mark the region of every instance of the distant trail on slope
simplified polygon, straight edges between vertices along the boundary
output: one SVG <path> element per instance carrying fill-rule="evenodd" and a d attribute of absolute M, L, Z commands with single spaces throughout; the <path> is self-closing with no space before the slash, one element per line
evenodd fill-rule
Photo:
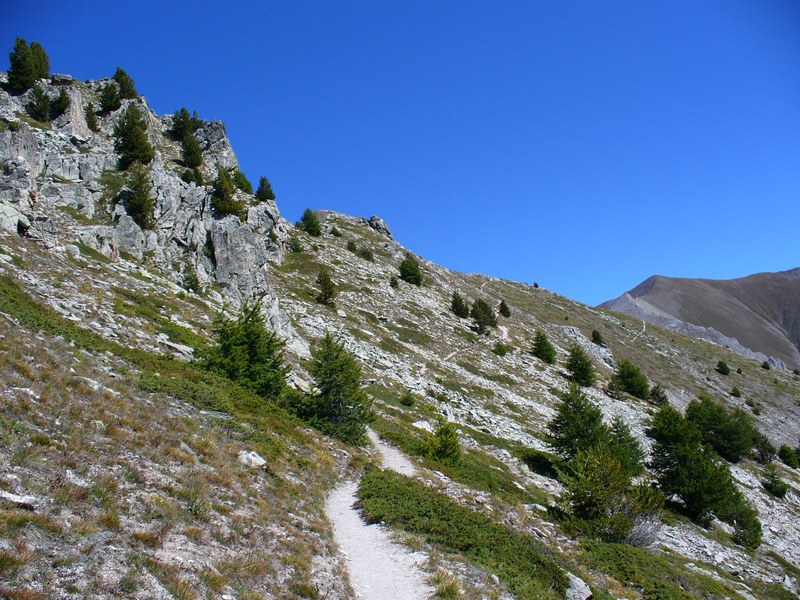
<path fill-rule="evenodd" d="M 425 582 L 426 576 L 420 567 L 427 561 L 427 555 L 420 552 L 411 552 L 406 548 L 392 541 L 387 530 L 378 525 L 366 525 L 355 506 L 358 483 L 350 480 L 338 486 L 331 494 L 326 503 L 326 512 L 333 525 L 334 539 L 344 555 L 352 585 L 359 600 L 420 600 L 431 597 L 435 590 Z M 400 451 L 380 440 L 375 432 L 370 429 L 369 436 L 381 454 L 383 466 L 409 476 L 415 472 L 415 467 Z"/>

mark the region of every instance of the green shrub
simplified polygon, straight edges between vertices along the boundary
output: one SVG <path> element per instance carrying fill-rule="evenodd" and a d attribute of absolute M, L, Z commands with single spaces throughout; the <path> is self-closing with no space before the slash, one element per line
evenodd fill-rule
<path fill-rule="evenodd" d="M 416 398 L 410 391 L 406 390 L 401 396 L 399 401 L 403 406 L 412 407 L 416 404 Z"/>
<path fill-rule="evenodd" d="M 181 284 L 184 289 L 198 294 L 202 294 L 202 286 L 196 270 L 193 265 L 187 262 L 184 266 L 182 283 Z"/>
<path fill-rule="evenodd" d="M 589 401 L 578 385 L 573 383 L 570 387 L 568 392 L 560 394 L 560 401 L 556 408 L 556 416 L 548 423 L 549 441 L 559 455 L 572 459 L 582 450 L 587 450 L 597 445 L 607 437 L 607 430 L 602 421 L 602 413 L 599 408 Z"/>
<path fill-rule="evenodd" d="M 557 354 L 555 348 L 544 331 L 537 329 L 535 333 L 534 341 L 532 351 L 533 355 L 548 364 L 555 364 Z"/>
<path fill-rule="evenodd" d="M 763 487 L 772 495 L 778 498 L 784 498 L 790 487 L 788 484 L 781 480 L 780 475 L 776 466 L 774 463 L 770 463 L 767 467 L 765 475 L 765 479 L 762 483 Z"/>
<path fill-rule="evenodd" d="M 85 107 L 85 118 L 87 127 L 93 132 L 99 132 L 99 125 L 93 103 L 89 102 Z"/>
<path fill-rule="evenodd" d="M 730 392 L 731 396 L 735 397 L 736 398 L 740 398 L 742 394 L 741 395 L 741 391 L 738 387 L 734 386 L 731 390 Z"/>
<path fill-rule="evenodd" d="M 777 455 L 777 451 L 775 447 L 763 433 L 757 431 L 754 437 L 753 445 L 754 451 L 754 456 L 757 462 L 763 464 L 767 464 L 773 461 Z"/>
<path fill-rule="evenodd" d="M 334 237 L 338 238 L 342 237 L 342 233 L 336 226 L 332 226 L 330 230 L 330 234 Z"/>
<path fill-rule="evenodd" d="M 418 286 L 422 285 L 423 277 L 422 272 L 419 264 L 411 254 L 406 253 L 404 260 L 399 264 L 399 278 L 406 282 Z"/>
<path fill-rule="evenodd" d="M 135 104 L 131 104 L 117 122 L 114 129 L 114 148 L 120 155 L 120 169 L 125 170 L 135 162 L 147 164 L 154 158 L 155 152 L 148 140 L 146 132 L 146 123 L 141 113 Z"/>
<path fill-rule="evenodd" d="M 729 365 L 725 362 L 721 360 L 717 362 L 716 370 L 717 372 L 725 376 L 729 375 L 730 373 L 730 369 Z"/>
<path fill-rule="evenodd" d="M 236 187 L 240 190 L 247 194 L 252 195 L 253 193 L 253 188 L 251 183 L 243 172 L 238 168 L 233 174 L 233 182 Z"/>
<path fill-rule="evenodd" d="M 511 314 L 510 309 L 506 303 L 505 300 L 501 300 L 498 310 L 499 314 L 503 316 L 504 317 L 509 318 Z"/>
<path fill-rule="evenodd" d="M 152 185 L 150 179 L 150 175 L 147 169 L 139 163 L 134 163 L 131 167 L 128 188 L 124 203 L 126 211 L 141 229 L 152 229 L 154 224 L 153 215 L 154 199 L 151 194 L 152 192 Z"/>
<path fill-rule="evenodd" d="M 737 462 L 751 451 L 756 431 L 751 419 L 743 410 L 737 409 L 730 413 L 723 407 L 717 404 L 708 396 L 701 394 L 699 398 L 689 403 L 686 412 L 686 420 L 697 428 L 704 443 L 709 444 L 724 458 L 731 462 Z"/>
<path fill-rule="evenodd" d="M 358 491 L 359 501 L 369 523 L 383 522 L 422 537 L 445 552 L 463 555 L 470 561 L 497 575 L 516 597 L 552 600 L 563 598 L 568 584 L 567 578 L 552 556 L 550 551 L 531 535 L 520 533 L 456 503 L 445 495 L 435 491 L 411 478 L 387 471 L 369 468 L 362 478 Z"/>
<path fill-rule="evenodd" d="M 300 220 L 297 224 L 297 227 L 313 237 L 319 237 L 321 234 L 321 226 L 318 218 L 314 212 L 310 208 L 306 208 Z"/>
<path fill-rule="evenodd" d="M 50 99 L 39 84 L 33 86 L 29 101 L 25 107 L 26 114 L 36 121 L 45 122 L 49 120 L 50 112 Z"/>
<path fill-rule="evenodd" d="M 576 342 L 569 347 L 566 367 L 569 372 L 569 377 L 571 381 L 584 387 L 588 387 L 594 384 L 596 378 L 594 366 L 586 353 Z"/>
<path fill-rule="evenodd" d="M 634 477 L 638 475 L 643 471 L 646 454 L 626 423 L 619 417 L 615 417 L 608 432 L 607 441 L 601 444 L 608 448 L 615 458 L 619 461 L 622 472 L 629 477 Z"/>
<path fill-rule="evenodd" d="M 117 84 L 119 88 L 119 95 L 121 99 L 133 99 L 138 96 L 133 79 L 121 68 L 117 66 L 115 73 L 112 78 Z"/>
<path fill-rule="evenodd" d="M 293 253 L 302 253 L 305 249 L 302 243 L 298 237 L 292 235 L 289 239 L 288 244 L 289 250 Z"/>
<path fill-rule="evenodd" d="M 181 180 L 189 184 L 193 183 L 199 186 L 204 186 L 204 179 L 200 170 L 196 168 L 192 169 L 186 169 L 181 175 Z"/>
<path fill-rule="evenodd" d="M 769 362 L 767 361 L 763 361 L 761 365 L 761 368 L 767 370 L 771 370 L 771 366 Z"/>
<path fill-rule="evenodd" d="M 111 81 L 104 85 L 100 94 L 100 109 L 102 113 L 109 113 L 118 110 L 121 106 L 121 100 L 118 87 L 115 82 Z"/>
<path fill-rule="evenodd" d="M 9 53 L 8 88 L 15 93 L 21 93 L 31 88 L 40 79 L 49 78 L 50 59 L 39 42 L 32 42 L 30 47 L 23 38 L 16 38 L 13 50 Z"/>
<path fill-rule="evenodd" d="M 389 280 L 389 284 L 391 288 L 397 288 L 399 284 L 399 282 L 398 278 L 394 275 L 392 275 Z"/>
<path fill-rule="evenodd" d="M 235 189 L 230 175 L 224 168 L 218 167 L 217 177 L 213 185 L 212 198 L 212 205 L 219 216 L 235 215 L 241 219 L 244 217 L 245 202 L 235 197 Z"/>
<path fill-rule="evenodd" d="M 785 444 L 781 445 L 778 451 L 778 456 L 784 464 L 792 468 L 797 469 L 800 465 L 797 454 L 794 449 L 789 446 Z"/>
<path fill-rule="evenodd" d="M 316 282 L 320 290 L 316 298 L 317 302 L 324 304 L 328 304 L 332 303 L 336 295 L 336 288 L 331 278 L 329 269 L 324 266 L 320 268 L 316 281 Z"/>
<path fill-rule="evenodd" d="M 455 290 L 452 295 L 451 304 L 451 310 L 457 317 L 462 318 L 467 318 L 469 315 L 470 309 L 468 304 L 460 294 Z"/>
<path fill-rule="evenodd" d="M 470 313 L 470 315 L 473 320 L 478 333 L 481 334 L 488 334 L 488 327 L 497 327 L 497 321 L 495 313 L 488 303 L 478 297 L 473 303 Z"/>
<path fill-rule="evenodd" d="M 604 346 L 605 344 L 602 334 L 597 330 L 593 330 L 591 334 L 591 341 L 595 344 L 599 345 Z"/>
<path fill-rule="evenodd" d="M 620 391 L 628 393 L 639 399 L 647 399 L 650 394 L 649 384 L 647 380 L 636 365 L 627 360 L 622 359 L 618 365 L 617 370 L 610 382 L 609 388 L 614 391 Z"/>
<path fill-rule="evenodd" d="M 495 354 L 499 356 L 504 356 L 512 351 L 512 346 L 506 344 L 501 341 L 497 341 L 492 351 Z"/>
<path fill-rule="evenodd" d="M 235 381 L 245 388 L 254 392 L 264 399 L 274 401 L 280 397 L 286 386 L 286 376 L 289 370 L 284 361 L 284 342 L 273 332 L 268 330 L 261 313 L 261 301 L 243 305 L 237 318 L 233 320 L 220 313 L 214 323 L 215 344 L 203 349 L 198 352 L 200 364 L 210 370 Z"/>
<path fill-rule="evenodd" d="M 528 448 L 524 448 L 515 452 L 531 471 L 540 475 L 553 479 L 560 479 L 559 466 L 561 462 L 561 458 L 554 454 L 544 451 Z"/>
<path fill-rule="evenodd" d="M 435 460 L 447 465 L 457 465 L 461 458 L 461 451 L 456 428 L 451 422 L 440 421 L 433 435 L 428 442 L 428 449 L 427 454 Z"/>

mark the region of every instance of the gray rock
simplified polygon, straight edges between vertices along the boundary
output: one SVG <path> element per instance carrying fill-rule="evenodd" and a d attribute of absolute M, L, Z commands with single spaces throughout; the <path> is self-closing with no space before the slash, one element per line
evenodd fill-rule
<path fill-rule="evenodd" d="M 250 467 L 257 468 L 261 467 L 267 464 L 267 461 L 257 453 L 253 451 L 241 451 L 238 456 L 238 460 L 243 464 Z"/>
<path fill-rule="evenodd" d="M 0 490 L 0 501 L 8 502 L 20 508 L 31 511 L 35 509 L 37 501 L 35 497 L 31 496 L 22 496 Z"/>
<path fill-rule="evenodd" d="M 374 215 L 367 220 L 367 224 L 373 229 L 379 233 L 389 238 L 390 239 L 394 239 L 388 225 L 383 219 L 378 216 Z"/>
<path fill-rule="evenodd" d="M 581 579 L 571 573 L 567 572 L 567 576 L 570 583 L 566 593 L 566 600 L 590 600 L 593 596 L 591 590 L 587 584 Z"/>

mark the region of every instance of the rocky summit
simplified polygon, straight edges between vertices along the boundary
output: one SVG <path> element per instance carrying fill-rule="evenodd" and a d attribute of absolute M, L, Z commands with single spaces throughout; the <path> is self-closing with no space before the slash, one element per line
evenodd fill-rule
<path fill-rule="evenodd" d="M 586 306 L 536 286 L 445 269 L 401 246 L 384 220 L 310 210 L 296 226 L 283 219 L 271 194 L 251 193 L 221 122 L 191 117 L 190 141 L 175 134 L 180 114 L 157 116 L 140 95 L 97 113 L 112 79 L 86 82 L 54 74 L 27 91 L 10 93 L 3 73 L 0 111 L 0 597 L 33 598 L 796 598 L 800 584 L 800 476 L 796 459 L 800 421 L 800 374 L 624 314 Z M 124 126 L 135 106 L 152 155 L 124 167 Z M 43 121 L 29 115 L 36 92 L 54 102 L 64 91 L 70 103 L 63 113 Z M 193 168 L 187 152 L 197 144 L 201 158 Z"/>

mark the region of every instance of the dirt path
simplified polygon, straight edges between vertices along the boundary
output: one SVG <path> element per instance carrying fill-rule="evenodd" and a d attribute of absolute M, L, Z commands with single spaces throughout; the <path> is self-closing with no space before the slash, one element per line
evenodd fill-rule
<path fill-rule="evenodd" d="M 435 590 L 426 583 L 426 576 L 420 567 L 427 561 L 427 555 L 420 552 L 411 552 L 405 547 L 392 541 L 387 530 L 377 525 L 367 525 L 355 507 L 357 482 L 349 481 L 338 486 L 330 495 L 326 504 L 326 512 L 333 525 L 334 539 L 345 557 L 352 585 L 359 600 L 418 600 L 429 598 Z M 415 470 L 414 465 L 399 451 L 381 440 L 370 429 L 369 436 L 381 454 L 383 466 L 410 476 Z"/>

